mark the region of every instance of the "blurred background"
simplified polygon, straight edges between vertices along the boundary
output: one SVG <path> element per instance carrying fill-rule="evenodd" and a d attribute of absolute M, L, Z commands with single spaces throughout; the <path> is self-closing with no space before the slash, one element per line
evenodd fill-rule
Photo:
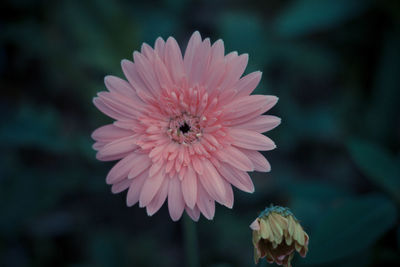
<path fill-rule="evenodd" d="M 0 83 L 1 89 L 0 160 L 0 266 L 186 266 L 182 222 L 172 223 L 165 206 L 152 217 L 147 217 L 145 210 L 137 207 L 126 208 L 125 193 L 113 195 L 105 182 L 106 175 L 113 163 L 96 161 L 90 136 L 93 129 L 112 121 L 93 107 L 92 99 L 98 91 L 104 90 L 103 77 L 108 74 L 121 76 L 120 59 L 131 59 L 133 50 L 139 50 L 143 41 L 153 45 L 156 38 L 174 36 L 183 49 L 195 29 L 213 41 L 223 38 L 227 50 L 250 54 L 248 72 L 263 70 L 263 79 L 255 93 L 277 95 L 281 101 L 268 113 L 282 117 L 282 124 L 268 134 L 279 148 L 265 154 L 273 166 L 270 173 L 252 173 L 257 192 L 251 195 L 235 190 L 235 203 L 233 211 L 218 205 L 214 221 L 207 221 L 203 216 L 197 224 L 200 266 L 253 266 L 253 250 L 249 225 L 262 210 L 271 203 L 290 207 L 311 237 L 307 259 L 295 256 L 293 266 L 394 266 L 400 263 L 400 231 L 398 214 L 400 203 L 400 3 L 396 0 L 267 0 L 232 1 L 224 0 L 190 1 L 179 0 L 149 1 L 64 0 L 60 1 L 2 0 L 0 6 Z M 268 266 L 264 260 L 258 266 Z"/>

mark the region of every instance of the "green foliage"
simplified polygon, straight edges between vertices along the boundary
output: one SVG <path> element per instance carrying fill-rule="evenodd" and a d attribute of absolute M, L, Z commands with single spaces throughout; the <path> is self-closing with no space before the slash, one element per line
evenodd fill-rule
<path fill-rule="evenodd" d="M 285 37 L 297 37 L 313 33 L 319 31 L 327 30 L 336 26 L 361 14 L 369 5 L 371 1 L 367 0 L 296 0 L 279 16 L 276 22 L 276 31 L 281 35 Z"/>
<path fill-rule="evenodd" d="M 305 226 L 306 231 L 313 229 L 319 225 L 321 218 L 326 213 L 327 209 L 331 208 L 332 204 L 339 199 L 342 200 L 351 197 L 351 193 L 344 189 L 328 183 L 300 181 L 290 181 L 286 186 L 286 187 L 291 198 L 290 207 L 296 216 Z"/>
<path fill-rule="evenodd" d="M 375 184 L 380 187 L 400 203 L 400 166 L 397 160 L 386 151 L 378 145 L 361 140 L 355 139 L 349 143 L 349 150 L 352 157 L 355 162 L 360 169 L 366 176 L 369 179 Z"/>
<path fill-rule="evenodd" d="M 220 34 L 220 38 L 222 38 L 225 44 L 227 51 L 238 51 L 239 54 L 244 53 L 249 53 L 249 61 L 254 61 L 258 63 L 264 63 L 259 60 L 265 60 L 270 51 L 269 44 L 264 38 L 262 21 L 259 17 L 251 14 L 227 12 L 221 16 L 218 26 Z M 240 39 L 238 37 L 237 32 L 242 32 Z M 250 64 L 255 64 L 254 62 Z"/>
<path fill-rule="evenodd" d="M 398 110 L 398 99 L 400 99 L 400 89 L 399 91 L 400 77 L 399 73 L 400 67 L 400 30 L 398 26 L 393 32 L 391 31 L 385 33 L 383 45 L 381 54 L 374 79 L 374 89 L 371 100 L 366 111 L 366 124 L 368 127 L 369 136 L 381 142 L 389 143 L 394 141 L 398 137 L 394 135 L 393 126 L 398 123 L 398 119 L 396 116 L 396 110 Z"/>
<path fill-rule="evenodd" d="M 336 261 L 362 251 L 373 244 L 376 240 L 393 227 L 397 219 L 397 211 L 395 205 L 385 197 L 380 195 L 368 195 L 361 197 L 346 201 L 336 208 L 327 213 L 315 230 L 311 233 L 310 246 L 310 252 L 306 263 L 312 265 L 312 264 L 319 265 L 329 262 Z"/>
<path fill-rule="evenodd" d="M 67 149 L 66 143 L 62 138 L 61 128 L 59 124 L 59 116 L 51 109 L 43 110 L 39 111 L 29 106 L 22 106 L 20 110 L 15 111 L 15 115 L 8 118 L 8 123 L 0 126 L 0 138 L 6 141 L 3 146 L 12 147 L 24 147 L 39 148 L 44 150 L 48 150 L 52 152 L 61 152 Z"/>

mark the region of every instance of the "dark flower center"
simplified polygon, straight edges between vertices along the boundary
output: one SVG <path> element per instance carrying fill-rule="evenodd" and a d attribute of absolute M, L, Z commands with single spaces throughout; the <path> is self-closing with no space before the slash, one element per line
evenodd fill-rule
<path fill-rule="evenodd" d="M 185 122 L 184 124 L 180 126 L 179 130 L 184 134 L 190 131 L 190 126 Z"/>

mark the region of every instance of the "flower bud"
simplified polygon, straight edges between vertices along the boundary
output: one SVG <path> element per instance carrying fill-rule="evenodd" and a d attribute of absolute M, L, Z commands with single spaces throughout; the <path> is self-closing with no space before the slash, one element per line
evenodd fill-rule
<path fill-rule="evenodd" d="M 303 258 L 307 255 L 309 238 L 307 234 L 303 229 L 299 222 L 293 214 L 288 208 L 272 205 L 263 211 L 250 226 L 253 231 L 254 259 L 256 264 L 258 263 L 259 259 L 265 257 L 270 264 L 274 262 L 285 267 L 291 267 L 291 261 L 296 250 Z"/>

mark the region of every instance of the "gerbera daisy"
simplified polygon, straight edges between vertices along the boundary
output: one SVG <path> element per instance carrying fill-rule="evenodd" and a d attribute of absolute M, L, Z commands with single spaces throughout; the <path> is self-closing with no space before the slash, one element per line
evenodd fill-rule
<path fill-rule="evenodd" d="M 133 52 L 134 63 L 125 59 L 120 62 L 127 81 L 113 76 L 105 76 L 105 82 L 108 92 L 100 92 L 93 100 L 97 108 L 116 121 L 112 124 L 103 126 L 93 132 L 92 137 L 97 141 L 93 146 L 97 153 L 97 159 L 104 161 L 120 160 L 107 175 L 106 182 L 112 185 L 112 193 L 119 193 L 128 188 L 127 205 L 131 206 L 139 202 L 139 207 L 146 207 L 148 216 L 156 213 L 167 199 L 170 216 L 174 221 L 179 220 L 184 210 L 193 220 L 198 221 L 201 212 L 207 219 L 213 219 L 215 211 L 215 201 L 232 209 L 234 198 L 231 184 L 248 193 L 254 192 L 254 186 L 247 172 L 254 171 L 269 172 L 271 166 L 259 151 L 274 150 L 275 144 L 271 139 L 261 134 L 277 126 L 281 122 L 278 117 L 263 114 L 276 104 L 278 98 L 274 96 L 260 95 L 250 95 L 261 79 L 261 72 L 257 71 L 242 77 L 248 61 L 248 55 L 235 52 L 225 55 L 223 41 L 219 40 L 211 45 L 209 37 L 203 40 L 197 30 L 190 39 L 183 57 L 176 40 L 170 36 L 166 42 L 161 38 L 156 39 L 154 49 L 147 44 L 143 44 L 140 52 Z"/>

